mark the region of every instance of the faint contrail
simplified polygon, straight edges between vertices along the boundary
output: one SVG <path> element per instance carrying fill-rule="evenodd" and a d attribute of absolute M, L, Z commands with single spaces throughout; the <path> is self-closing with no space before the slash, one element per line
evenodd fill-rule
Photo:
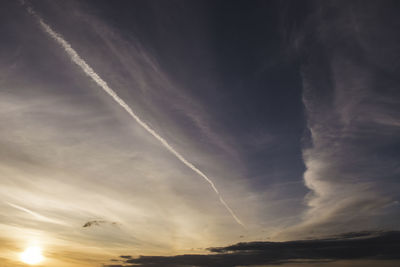
<path fill-rule="evenodd" d="M 223 199 L 216 187 L 211 179 L 186 159 L 178 152 L 162 137 L 139 117 L 137 116 L 124 100 L 119 97 L 115 91 L 111 89 L 105 81 L 85 62 L 64 38 L 60 34 L 56 32 L 37 15 L 29 6 L 27 10 L 37 18 L 43 30 L 53 38 L 65 51 L 73 62 L 79 66 L 84 72 L 87 75 L 94 81 L 117 102 L 120 106 L 124 108 L 127 113 L 139 124 L 154 137 L 170 152 L 184 164 L 207 181 L 218 196 L 220 201 L 229 212 L 238 224 L 242 225 L 244 228 L 244 225 Z"/>
<path fill-rule="evenodd" d="M 9 202 L 4 202 L 7 204 L 12 207 L 25 212 L 31 215 L 37 219 L 42 221 L 51 223 L 63 225 L 67 225 L 67 224 L 59 220 L 49 218 L 38 213 L 30 210 L 26 208 L 20 206 Z"/>

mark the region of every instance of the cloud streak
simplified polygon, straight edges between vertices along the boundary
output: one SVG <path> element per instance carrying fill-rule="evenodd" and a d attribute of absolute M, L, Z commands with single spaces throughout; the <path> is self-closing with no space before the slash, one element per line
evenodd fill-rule
<path fill-rule="evenodd" d="M 43 20 L 40 16 L 35 13 L 33 9 L 29 7 L 28 10 L 39 22 L 42 29 L 63 48 L 73 62 L 79 66 L 85 74 L 89 77 L 118 103 L 134 120 L 156 139 L 172 154 L 180 161 L 194 172 L 204 179 L 212 188 L 219 198 L 219 200 L 226 209 L 238 224 L 244 227 L 244 225 L 234 212 L 224 200 L 214 183 L 210 178 L 195 166 L 177 151 L 161 136 L 137 115 L 134 112 L 126 102 L 111 88 L 108 85 L 79 55 L 65 39 L 60 34 L 56 32 L 47 24 Z"/>
<path fill-rule="evenodd" d="M 28 209 L 15 204 L 9 203 L 11 202 L 6 202 L 9 206 L 27 213 L 31 215 L 38 220 L 45 222 L 62 225 L 66 226 L 67 224 L 59 220 L 53 219 L 42 215 L 38 213 Z"/>

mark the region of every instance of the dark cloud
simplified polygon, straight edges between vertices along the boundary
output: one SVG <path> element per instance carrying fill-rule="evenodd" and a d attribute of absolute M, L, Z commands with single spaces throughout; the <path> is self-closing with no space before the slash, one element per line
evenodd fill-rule
<path fill-rule="evenodd" d="M 94 221 L 89 221 L 85 223 L 82 227 L 87 228 L 87 227 L 96 226 L 100 226 L 102 224 L 106 224 L 117 225 L 117 223 L 115 222 L 111 222 L 103 220 L 92 220 Z"/>
<path fill-rule="evenodd" d="M 129 255 L 122 255 L 119 257 L 126 259 L 130 259 L 133 257 Z"/>
<path fill-rule="evenodd" d="M 137 258 L 130 258 L 127 256 L 120 256 L 127 259 L 124 265 L 109 265 L 106 267 L 131 266 L 244 266 L 268 264 L 273 265 L 278 265 L 297 262 L 306 263 L 316 263 L 341 260 L 359 260 L 363 259 L 374 260 L 400 260 L 400 231 L 380 232 L 353 232 L 327 238 L 281 242 L 244 242 L 225 247 L 208 248 L 210 252 L 214 252 L 216 254 L 196 255 L 156 256 L 141 256 Z"/>

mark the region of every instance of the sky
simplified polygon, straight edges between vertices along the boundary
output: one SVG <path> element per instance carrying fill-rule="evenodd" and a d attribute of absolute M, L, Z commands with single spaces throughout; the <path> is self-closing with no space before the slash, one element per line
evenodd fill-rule
<path fill-rule="evenodd" d="M 399 1 L 266 0 L 262 1 L 106 0 L 2 0 L 0 5 L 0 266 L 30 266 L 20 257 L 29 248 L 41 249 L 43 259 L 34 266 L 87 267 L 158 266 L 333 266 L 400 266 L 400 232 L 400 34 Z"/>

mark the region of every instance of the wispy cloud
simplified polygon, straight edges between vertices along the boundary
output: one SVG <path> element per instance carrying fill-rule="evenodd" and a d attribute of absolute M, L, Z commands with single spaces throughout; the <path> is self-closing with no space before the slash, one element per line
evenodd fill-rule
<path fill-rule="evenodd" d="M 155 138 L 170 152 L 185 165 L 207 181 L 218 196 L 220 201 L 227 210 L 239 225 L 245 226 L 225 201 L 216 187 L 213 181 L 209 177 L 196 167 L 171 146 L 171 145 L 152 128 L 137 115 L 123 99 L 119 97 L 115 91 L 109 87 L 107 83 L 86 63 L 63 37 L 58 33 L 52 30 L 52 28 L 47 24 L 35 13 L 30 6 L 27 10 L 36 17 L 44 31 L 50 35 L 58 44 L 62 46 L 73 62 L 76 64 L 106 92 L 140 125 Z"/>
<path fill-rule="evenodd" d="M 385 23 L 384 15 L 375 11 L 382 5 L 378 3 L 365 6 L 361 3 L 352 2 L 348 4 L 331 1 L 326 3 L 313 2 L 312 8 L 314 16 L 310 15 L 304 27 L 303 43 L 304 55 L 307 59 L 302 65 L 301 70 L 303 81 L 303 101 L 306 111 L 309 136 L 305 139 L 311 141 L 303 148 L 303 157 L 306 167 L 304 178 L 305 184 L 311 191 L 304 200 L 310 209 L 304 213 L 303 222 L 293 228 L 300 235 L 317 233 L 374 228 L 379 226 L 393 229 L 399 217 L 394 215 L 391 209 L 399 209 L 392 205 L 398 198 L 399 186 L 395 179 L 399 175 L 397 146 L 398 148 L 399 121 L 395 115 L 399 105 L 398 96 L 394 89 L 398 82 L 396 78 L 390 74 L 398 63 L 393 61 L 392 66 L 381 64 L 394 54 L 400 53 L 398 47 L 392 46 L 391 42 L 379 43 L 371 40 L 391 40 L 396 29 Z M 386 18 L 392 17 L 390 9 L 385 8 Z M 371 22 L 375 23 L 377 27 L 370 27 Z M 383 48 L 388 54 L 379 53 Z M 335 16 L 331 17 L 329 12 L 335 12 Z M 336 39 L 339 35 L 347 38 Z"/>
<path fill-rule="evenodd" d="M 56 224 L 67 226 L 68 224 L 60 220 L 55 219 L 44 216 L 38 213 L 23 207 L 12 203 L 7 202 L 5 203 L 12 207 L 25 212 L 28 214 L 32 215 L 34 218 L 40 221 Z"/>

